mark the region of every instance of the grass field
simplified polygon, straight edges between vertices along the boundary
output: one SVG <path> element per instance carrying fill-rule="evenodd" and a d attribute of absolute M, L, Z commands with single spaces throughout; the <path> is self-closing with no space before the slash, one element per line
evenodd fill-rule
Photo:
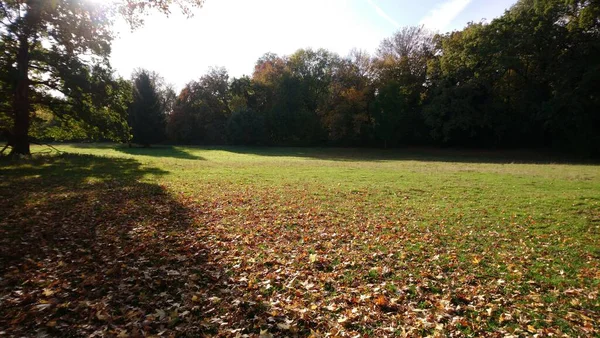
<path fill-rule="evenodd" d="M 70 336 L 297 336 L 534 336 L 600 336 L 600 166 L 544 163 L 544 158 L 530 155 L 423 150 L 361 150 L 351 149 L 158 147 L 149 149 L 87 144 L 58 146 L 69 154 L 0 163 L 0 314 L 0 334 Z"/>

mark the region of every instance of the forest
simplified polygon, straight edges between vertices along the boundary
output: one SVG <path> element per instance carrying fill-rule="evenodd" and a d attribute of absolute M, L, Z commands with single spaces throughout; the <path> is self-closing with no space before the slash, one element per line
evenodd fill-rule
<path fill-rule="evenodd" d="M 19 84 L 17 66 L 19 26 L 5 25 L 2 36 L 0 122 L 4 137 L 15 152 L 28 153 L 16 140 L 58 141 L 110 140 L 143 144 L 310 146 L 362 146 L 387 148 L 411 145 L 488 148 L 548 148 L 584 157 L 600 156 L 600 48 L 600 3 L 588 0 L 520 0 L 500 17 L 488 22 L 472 22 L 462 30 L 437 35 L 422 27 L 404 27 L 382 42 L 374 56 L 357 48 L 344 57 L 324 49 L 299 49 L 291 55 L 265 54 L 257 60 L 252 75 L 232 79 L 225 68 L 214 68 L 198 79 L 191 81 L 177 94 L 158 73 L 139 68 L 129 80 L 117 77 L 106 60 L 109 50 L 109 32 L 98 33 L 76 44 L 62 39 L 61 34 L 73 29 L 74 22 L 64 22 L 65 27 L 39 39 L 31 49 L 29 66 L 30 122 L 18 118 L 16 101 L 12 96 Z M 86 62 L 77 56 L 78 49 L 99 54 L 103 61 L 95 63 Z M 41 42 L 43 38 L 57 42 L 51 47 Z M 7 24 L 12 18 L 4 16 L 2 22 Z M 97 19 L 88 29 L 96 29 Z M 132 25 L 140 18 L 132 16 Z"/>

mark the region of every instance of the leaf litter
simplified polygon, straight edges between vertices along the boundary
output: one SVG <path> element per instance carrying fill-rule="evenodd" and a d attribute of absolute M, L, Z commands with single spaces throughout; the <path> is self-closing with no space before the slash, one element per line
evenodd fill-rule
<path fill-rule="evenodd" d="M 62 177 L 39 178 L 17 175 L 0 184 L 2 201 L 0 228 L 1 271 L 0 290 L 1 333 L 11 335 L 115 337 L 178 336 L 267 337 L 286 336 L 334 337 L 429 336 L 590 336 L 599 335 L 598 258 L 587 252 L 576 252 L 587 264 L 570 272 L 571 280 L 555 284 L 533 276 L 531 266 L 539 267 L 539 273 L 554 276 L 570 266 L 562 263 L 559 271 L 552 270 L 561 258 L 547 256 L 543 246 L 556 245 L 556 237 L 526 237 L 518 226 L 511 229 L 436 226 L 422 227 L 418 214 L 409 209 L 380 213 L 369 210 L 368 194 L 352 196 L 352 206 L 329 209 L 319 197 L 298 186 L 260 190 L 232 185 L 227 189 L 206 189 L 200 194 L 172 193 L 169 186 L 113 177 L 88 184 Z M 54 170 L 70 169 L 71 165 L 50 163 Z M 470 241 L 475 228 L 479 240 Z"/>

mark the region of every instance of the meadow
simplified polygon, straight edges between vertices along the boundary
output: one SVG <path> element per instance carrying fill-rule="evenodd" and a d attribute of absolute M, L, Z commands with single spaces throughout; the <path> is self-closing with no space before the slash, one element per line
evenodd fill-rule
<path fill-rule="evenodd" d="M 600 336 L 600 165 L 572 164 L 533 154 L 421 149 L 382 150 L 319 148 L 183 147 L 130 148 L 109 144 L 73 144 L 57 146 L 64 154 L 37 154 L 33 158 L 0 162 L 0 314 L 0 333 L 11 335 L 90 336 L 234 336 L 267 337 L 280 336 L 345 337 L 420 336 Z"/>

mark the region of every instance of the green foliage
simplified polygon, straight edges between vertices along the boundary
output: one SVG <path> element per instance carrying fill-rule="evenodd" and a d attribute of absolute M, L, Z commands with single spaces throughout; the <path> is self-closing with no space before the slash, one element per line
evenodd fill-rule
<path fill-rule="evenodd" d="M 594 2 L 580 1 L 520 1 L 502 16 L 488 24 L 472 24 L 463 30 L 438 37 L 439 55 L 428 64 L 432 86 L 425 107 L 425 117 L 430 127 L 433 139 L 446 143 L 467 145 L 471 144 L 505 146 L 554 146 L 587 155 L 597 154 L 600 147 L 599 139 L 592 130 L 600 126 L 597 84 L 598 57 L 600 36 L 596 23 L 582 17 L 599 8 Z"/>
<path fill-rule="evenodd" d="M 190 6 L 202 6 L 203 0 L 186 0 L 182 1 L 162 0 L 149 2 L 140 0 L 127 0 L 123 2 L 106 2 L 79 0 L 31 0 L 27 1 L 7 0 L 0 2 L 0 43 L 2 50 L 0 57 L 0 127 L 13 148 L 13 153 L 29 154 L 30 125 L 37 111 L 51 112 L 55 117 L 66 121 L 62 125 L 67 127 L 74 122 L 81 125 L 90 139 L 99 138 L 123 141 L 129 138 L 126 116 L 126 104 L 129 97 L 127 87 L 122 80 L 115 77 L 109 65 L 110 48 L 113 37 L 112 24 L 117 13 L 123 14 L 133 26 L 142 23 L 141 16 L 152 7 L 168 14 L 171 4 L 177 4 L 189 13 Z"/>
<path fill-rule="evenodd" d="M 266 129 L 264 117 L 252 109 L 245 109 L 233 112 L 227 123 L 227 134 L 229 142 L 236 145 L 258 145 L 265 144 L 266 140 Z"/>
<path fill-rule="evenodd" d="M 198 81 L 192 81 L 184 88 L 175 102 L 173 110 L 168 119 L 167 131 L 170 138 L 178 142 L 188 144 L 226 144 L 226 124 L 231 112 L 230 104 L 231 100 L 231 94 L 228 81 L 229 77 L 227 71 L 222 68 L 215 68 Z"/>
<path fill-rule="evenodd" d="M 166 118 L 167 114 L 166 107 L 167 98 L 162 95 L 161 87 L 162 79 L 155 73 L 142 69 L 134 72 L 133 79 L 133 99 L 128 110 L 128 118 L 133 136 L 133 142 L 148 146 L 153 143 L 161 143 L 165 138 Z"/>
<path fill-rule="evenodd" d="M 496 115 L 491 101 L 490 82 L 483 68 L 489 58 L 482 54 L 488 50 L 485 46 L 484 37 L 481 32 L 486 27 L 481 24 L 473 24 L 459 32 L 454 32 L 438 38 L 438 47 L 443 53 L 435 59 L 430 60 L 428 68 L 431 85 L 428 92 L 428 100 L 424 108 L 424 115 L 434 140 L 442 142 L 461 145 L 484 142 L 486 137 L 494 137 L 489 132 L 493 126 L 492 118 Z"/>
<path fill-rule="evenodd" d="M 178 94 L 160 82 L 137 89 L 132 97 L 126 82 L 113 76 L 108 61 L 112 36 L 110 26 L 115 14 L 120 13 L 134 26 L 142 23 L 141 14 L 152 7 L 167 14 L 171 4 L 182 4 L 184 12 L 203 3 L 199 0 L 182 1 L 166 0 L 154 1 L 128 0 L 122 3 L 107 5 L 84 1 L 30 1 L 23 16 L 16 1 L 3 1 L 3 23 L 0 60 L 0 127 L 5 131 L 22 131 L 30 113 L 39 138 L 64 139 L 70 132 L 57 133 L 58 128 L 73 128 L 73 137 L 80 138 L 83 131 L 89 139 L 130 140 L 125 109 L 134 97 L 129 119 L 136 141 L 147 144 L 164 140 L 162 118 L 166 118 L 166 136 L 172 142 L 203 144 L 336 145 L 363 145 L 390 146 L 427 144 L 487 147 L 550 147 L 587 156 L 600 156 L 600 99 L 598 94 L 600 62 L 600 6 L 596 0 L 520 0 L 500 17 L 488 23 L 471 23 L 462 30 L 436 36 L 422 27 L 405 27 L 383 41 L 374 57 L 356 50 L 345 58 L 323 49 L 301 49 L 286 57 L 267 53 L 257 61 L 252 75 L 230 80 L 225 69 L 215 69 L 197 81 L 192 81 Z M 27 45 L 31 47 L 30 62 L 24 65 L 18 51 Z M 30 93 L 23 100 L 23 84 L 30 80 Z M 52 113 L 55 118 L 35 117 L 39 112 Z M 156 118 L 132 118 L 145 114 Z M 141 121 L 149 122 L 144 132 Z M 22 69 L 28 69 L 24 82 Z"/>
<path fill-rule="evenodd" d="M 199 143 L 223 143 L 223 138 L 205 137 L 209 132 L 220 135 L 226 123 L 229 142 L 236 144 L 309 145 L 366 145 L 389 146 L 430 144 L 487 147 L 551 147 L 586 156 L 600 155 L 600 137 L 596 131 L 600 128 L 598 84 L 600 41 L 598 18 L 592 19 L 599 6 L 593 1 L 521 0 L 500 17 L 488 23 L 471 23 L 462 30 L 435 36 L 422 27 L 405 27 L 383 42 L 374 58 L 354 50 L 346 59 L 325 50 L 300 49 L 288 57 L 267 53 L 257 61 L 252 77 L 221 81 L 220 89 L 195 94 L 198 90 L 188 86 L 180 96 L 178 108 L 169 123 L 172 140 Z M 253 132 L 257 130 L 264 134 L 259 140 Z"/>
<path fill-rule="evenodd" d="M 42 110 L 36 111 L 31 127 L 30 136 L 34 139 L 46 141 L 67 141 L 90 140 L 90 135 L 86 131 L 84 126 L 76 120 L 61 119 L 57 118 L 50 112 Z"/>

